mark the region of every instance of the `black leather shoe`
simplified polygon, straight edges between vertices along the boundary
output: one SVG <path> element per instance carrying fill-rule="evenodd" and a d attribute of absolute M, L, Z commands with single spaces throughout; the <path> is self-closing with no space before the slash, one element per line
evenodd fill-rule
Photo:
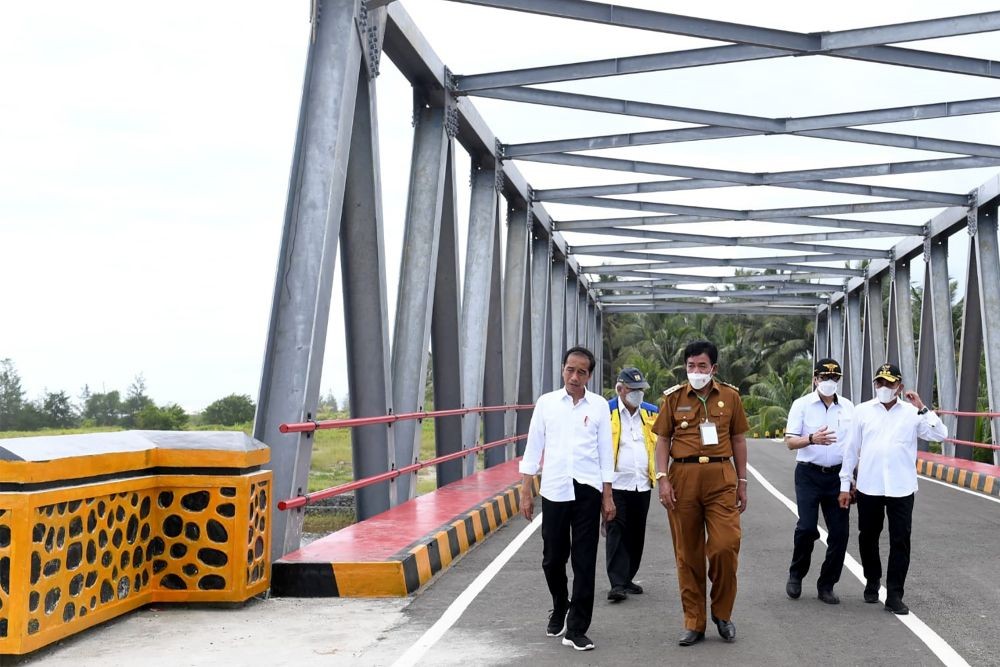
<path fill-rule="evenodd" d="M 625 592 L 631 594 L 643 594 L 644 590 L 641 586 L 632 582 L 628 582 L 624 587 Z"/>
<path fill-rule="evenodd" d="M 801 579 L 790 576 L 786 584 L 786 595 L 791 599 L 798 599 L 801 594 Z"/>
<path fill-rule="evenodd" d="M 835 605 L 840 603 L 839 597 L 831 590 L 824 590 L 818 590 L 818 599 L 823 602 L 827 604 Z"/>
<path fill-rule="evenodd" d="M 703 632 L 691 630 L 685 630 L 681 635 L 678 642 L 679 646 L 690 646 L 703 640 L 705 636 Z"/>
<path fill-rule="evenodd" d="M 906 615 L 910 612 L 907 606 L 900 598 L 887 598 L 885 604 L 885 610 L 890 611 L 897 615 Z"/>
<path fill-rule="evenodd" d="M 614 602 L 619 602 L 625 600 L 627 596 L 626 592 L 624 587 L 619 586 L 615 586 L 608 592 L 607 597 L 608 600 Z"/>
<path fill-rule="evenodd" d="M 734 641 L 736 637 L 736 629 L 732 621 L 719 619 L 713 615 L 711 620 L 716 624 L 720 637 L 724 640 L 728 642 Z"/>
<path fill-rule="evenodd" d="M 879 600 L 879 596 L 880 580 L 868 580 L 864 592 L 864 601 L 867 603 L 877 603 Z"/>

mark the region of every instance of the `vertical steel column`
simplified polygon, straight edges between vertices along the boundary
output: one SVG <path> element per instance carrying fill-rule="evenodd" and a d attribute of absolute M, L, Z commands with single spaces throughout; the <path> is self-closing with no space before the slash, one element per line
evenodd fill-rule
<path fill-rule="evenodd" d="M 274 471 L 271 556 L 274 560 L 300 547 L 302 514 L 278 511 L 275 502 L 306 491 L 313 439 L 307 434 L 281 435 L 279 424 L 315 417 L 328 322 L 329 307 L 339 235 L 363 45 L 354 24 L 358 9 L 358 0 L 329 1 L 321 17 L 313 16 L 314 36 L 310 42 L 270 317 L 253 436 L 271 446 L 270 468 Z"/>
<path fill-rule="evenodd" d="M 603 383 L 604 357 L 603 332 L 603 314 L 600 308 L 597 308 L 595 316 L 595 323 L 597 339 L 599 342 L 597 346 L 598 350 L 597 379 L 597 384 L 603 392 L 604 385 Z"/>
<path fill-rule="evenodd" d="M 830 344 L 829 355 L 843 365 L 845 364 L 844 353 L 844 332 L 843 301 L 836 304 L 831 304 L 829 308 L 830 312 L 829 326 Z M 842 387 L 847 388 L 847 379 L 845 378 Z"/>
<path fill-rule="evenodd" d="M 957 386 L 954 335 L 949 278 L 947 262 L 948 253 L 947 238 L 938 237 L 930 240 L 929 260 L 930 282 L 930 296 L 933 318 L 933 338 L 935 349 L 938 406 L 943 409 L 954 410 L 956 406 L 956 394 Z M 950 433 L 955 433 L 955 417 L 945 414 L 942 418 Z M 948 455 L 954 455 L 954 446 L 943 442 L 942 451 Z M 924 299 L 929 298 L 925 292 Z"/>
<path fill-rule="evenodd" d="M 494 266 L 498 200 L 497 181 L 499 173 L 495 164 L 481 165 L 474 162 L 473 171 L 463 293 L 462 328 L 462 381 L 463 403 L 464 407 L 477 407 L 483 404 L 483 384 L 486 353 L 487 329 L 484 325 L 490 313 L 490 290 L 494 271 L 499 272 L 499 265 Z M 480 414 L 472 413 L 463 418 L 463 449 L 474 447 L 480 433 Z M 464 461 L 464 471 L 466 476 L 475 472 L 476 457 L 469 456 Z"/>
<path fill-rule="evenodd" d="M 931 289 L 930 267 L 925 251 L 925 267 L 921 306 L 919 338 L 918 344 L 919 348 L 917 362 L 917 391 L 927 404 L 934 405 L 934 385 L 936 361 L 933 326 L 933 310 L 930 297 Z M 918 446 L 921 451 L 928 451 L 928 446 L 925 441 L 920 440 Z M 908 379 L 904 376 L 904 382 Z"/>
<path fill-rule="evenodd" d="M 566 339 L 566 301 L 568 274 L 568 269 L 565 258 L 554 257 L 550 278 L 551 291 L 550 308 L 550 319 L 552 335 L 551 360 L 551 386 L 553 390 L 562 387 L 562 356 L 569 345 Z"/>
<path fill-rule="evenodd" d="M 492 262 L 494 269 L 490 277 L 490 289 L 489 312 L 486 321 L 487 332 L 483 378 L 483 406 L 503 405 L 505 397 L 503 335 L 504 327 L 502 267 L 500 229 L 499 222 L 494 226 L 493 258 Z M 484 442 L 491 442 L 504 439 L 506 416 L 503 412 L 490 412 L 483 415 L 483 434 Z M 495 447 L 484 451 L 484 467 L 496 466 L 506 460 L 506 448 Z"/>
<path fill-rule="evenodd" d="M 583 286 L 579 276 L 577 276 L 577 297 L 578 301 L 576 315 L 576 320 L 575 324 L 577 333 L 577 340 L 579 344 L 590 349 L 590 343 L 588 339 L 587 319 L 588 309 L 588 297 L 586 289 L 581 289 Z"/>
<path fill-rule="evenodd" d="M 431 323 L 429 304 L 433 302 L 449 140 L 446 132 L 444 108 L 425 105 L 415 90 L 414 105 L 415 130 L 411 162 L 409 187 L 392 353 L 393 401 L 396 412 L 403 413 L 416 411 L 424 404 Z M 421 436 L 421 424 L 413 420 L 399 421 L 393 426 L 397 466 L 409 465 L 418 458 Z M 415 496 L 415 473 L 396 477 L 398 502 L 403 502 Z"/>
<path fill-rule="evenodd" d="M 525 405 L 533 403 L 535 395 L 534 387 L 535 383 L 532 373 L 533 363 L 533 355 L 531 335 L 532 316 L 531 285 L 529 284 L 524 303 L 524 313 L 522 319 L 523 327 L 522 331 L 521 344 L 519 381 L 516 402 Z M 528 410 L 524 410 L 515 412 L 516 435 L 526 435 L 528 431 L 532 412 Z M 526 445 L 526 440 L 518 440 L 510 449 L 513 456 L 522 456 Z"/>
<path fill-rule="evenodd" d="M 1000 283 L 1000 254 L 998 254 L 998 210 L 997 201 L 995 200 L 979 207 L 974 220 L 977 229 L 974 234 L 978 281 L 979 285 L 986 288 L 981 290 L 981 303 L 983 342 L 985 356 L 989 410 L 993 412 L 1000 411 L 1000 291 L 994 287 Z M 990 423 L 993 443 L 1000 443 L 1000 418 L 993 418 Z M 1000 451 L 994 450 L 994 464 L 1000 465 Z"/>
<path fill-rule="evenodd" d="M 532 216 L 527 207 L 522 204 L 517 204 L 508 209 L 506 255 L 504 274 L 502 331 L 504 404 L 512 405 L 518 402 L 522 364 L 522 343 L 530 343 L 530 326 L 528 337 L 524 336 L 525 325 L 524 318 L 530 314 L 530 286 L 529 282 Z M 515 411 L 504 413 L 504 438 L 515 435 L 518 416 Z M 530 365 L 530 344 L 528 359 Z M 513 452 L 515 448 L 511 446 L 509 451 Z"/>
<path fill-rule="evenodd" d="M 598 380 L 598 368 L 597 364 L 598 354 L 595 331 L 595 305 L 587 293 L 585 296 L 586 306 L 584 311 L 586 315 L 582 322 L 586 331 L 586 347 L 591 350 L 595 357 L 595 367 L 592 373 L 589 383 L 589 387 L 592 392 L 600 393 L 600 388 Z"/>
<path fill-rule="evenodd" d="M 551 390 L 551 340 L 550 305 L 551 241 L 547 236 L 537 236 L 532 240 L 531 315 L 532 372 L 532 401 L 543 392 Z M 525 411 L 529 416 L 531 411 Z"/>
<path fill-rule="evenodd" d="M 359 85 L 354 121 L 349 168 L 347 175 L 340 239 L 340 245 L 350 417 L 382 416 L 392 411 L 392 393 L 385 259 L 377 126 L 375 122 L 375 85 Z M 392 431 L 386 424 L 353 428 L 351 438 L 353 477 L 359 479 L 388 471 L 395 463 Z M 362 520 L 386 510 L 394 503 L 395 486 L 387 482 L 355 491 L 357 519 Z"/>
<path fill-rule="evenodd" d="M 826 305 L 817 308 L 815 317 L 814 332 L 813 357 L 814 361 L 818 360 L 829 355 L 829 322 L 830 306 Z"/>
<path fill-rule="evenodd" d="M 882 297 L 884 281 L 884 276 L 880 274 L 867 280 L 866 293 L 865 340 L 866 351 L 863 359 L 860 400 L 864 401 L 873 398 L 872 386 L 870 381 L 874 373 L 874 369 L 887 361 L 886 352 L 883 301 Z"/>
<path fill-rule="evenodd" d="M 579 299 L 578 295 L 579 291 L 576 274 L 571 271 L 567 271 L 565 287 L 565 299 L 566 303 L 565 308 L 566 313 L 565 318 L 566 336 L 565 347 L 567 349 L 580 344 L 577 327 L 577 323 L 579 306 Z"/>
<path fill-rule="evenodd" d="M 968 227 L 970 233 L 966 277 L 966 287 L 963 305 L 957 387 L 957 410 L 973 412 L 977 410 L 980 374 L 980 361 L 983 351 L 983 320 L 981 316 L 980 288 L 976 257 L 975 224 Z M 969 441 L 975 441 L 976 418 L 958 418 L 953 438 Z M 973 460 L 974 448 L 963 445 L 955 445 L 955 457 L 968 460 Z"/>
<path fill-rule="evenodd" d="M 461 322 L 461 310 L 459 284 L 459 262 L 455 183 L 454 142 L 450 141 L 448 146 L 442 209 L 431 328 L 432 366 L 434 405 L 435 410 L 461 408 L 463 399 L 460 326 Z M 438 417 L 434 421 L 435 451 L 438 456 L 462 450 L 462 416 Z M 462 477 L 462 460 L 452 460 L 436 466 L 437 487 L 441 487 Z M 448 124 L 449 139 L 454 139 L 452 129 L 458 126 Z"/>
<path fill-rule="evenodd" d="M 892 314 L 895 325 L 895 336 L 890 340 L 895 342 L 895 359 L 903 375 L 905 381 L 914 382 L 914 378 L 919 378 L 915 353 L 910 264 L 909 260 L 900 260 L 892 263 L 891 286 L 893 303 Z M 891 351 L 888 359 L 894 359 Z"/>
<path fill-rule="evenodd" d="M 855 402 L 859 402 L 863 374 L 861 361 L 863 349 L 862 342 L 863 334 L 861 312 L 861 286 L 847 293 L 846 298 L 846 328 L 845 337 L 846 341 L 845 358 L 842 362 L 845 370 L 843 389 L 845 393 L 849 390 L 848 398 Z"/>

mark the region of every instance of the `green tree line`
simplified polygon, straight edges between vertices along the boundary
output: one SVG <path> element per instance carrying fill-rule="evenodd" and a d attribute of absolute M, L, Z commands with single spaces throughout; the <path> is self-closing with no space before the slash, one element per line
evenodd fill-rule
<path fill-rule="evenodd" d="M 38 431 L 44 429 L 96 428 L 114 428 L 150 430 L 180 430 L 199 425 L 216 425 L 231 426 L 252 421 L 256 407 L 248 395 L 232 394 L 215 401 L 193 418 L 180 405 L 173 403 L 158 405 L 150 397 L 142 374 L 138 375 L 123 394 L 118 390 L 94 393 L 86 384 L 75 402 L 65 391 L 52 392 L 47 390 L 37 399 L 29 400 L 22 385 L 22 380 L 12 360 L 7 358 L 0 360 L 0 432 L 15 431 Z"/>

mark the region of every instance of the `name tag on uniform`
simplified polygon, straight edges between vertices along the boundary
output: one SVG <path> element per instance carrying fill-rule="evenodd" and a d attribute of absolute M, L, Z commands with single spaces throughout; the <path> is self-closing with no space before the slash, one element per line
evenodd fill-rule
<path fill-rule="evenodd" d="M 718 445 L 719 441 L 716 426 L 713 422 L 704 422 L 699 425 L 702 443 L 703 446 Z"/>

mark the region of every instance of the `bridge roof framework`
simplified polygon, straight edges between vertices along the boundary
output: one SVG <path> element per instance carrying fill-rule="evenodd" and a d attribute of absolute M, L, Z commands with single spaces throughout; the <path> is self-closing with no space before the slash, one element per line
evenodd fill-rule
<path fill-rule="evenodd" d="M 1000 61 L 941 51 L 946 40 L 1000 30 L 1000 12 L 938 17 L 824 32 L 806 32 L 580 0 L 450 0 L 446 5 L 477 5 L 478 24 L 461 27 L 491 37 L 489 21 L 501 11 L 519 13 L 519 22 L 555 19 L 697 40 L 697 47 L 482 72 L 464 72 L 442 61 L 416 24 L 422 5 L 390 0 L 325 0 L 316 6 L 255 434 L 267 443 L 288 442 L 275 459 L 277 492 L 289 496 L 303 487 L 311 449 L 307 436 L 278 436 L 277 424 L 314 418 L 335 256 L 340 252 L 348 352 L 352 417 L 419 409 L 429 364 L 434 366 L 436 408 L 519 403 L 559 384 L 560 352 L 573 342 L 589 345 L 600 358 L 602 318 L 620 312 L 702 312 L 805 316 L 815 321 L 815 353 L 843 358 L 846 393 L 857 400 L 870 397 L 866 373 L 888 358 L 943 408 L 969 409 L 976 397 L 954 387 L 978 386 L 979 360 L 985 353 L 991 409 L 1000 407 L 1000 301 L 992 285 L 1000 284 L 996 235 L 999 180 L 1000 146 L 961 131 L 954 121 L 1000 113 Z M 617 77 L 658 75 L 679 70 L 708 74 L 743 63 L 771 64 L 797 58 L 806 67 L 829 60 L 926 73 L 948 83 L 949 96 L 916 104 L 863 108 L 846 82 L 838 83 L 830 109 L 787 116 L 743 111 L 762 107 L 734 94 L 724 107 L 664 103 L 646 89 L 623 98 Z M 414 87 L 414 135 L 404 246 L 394 332 L 388 333 L 375 84 L 383 52 Z M 412 462 L 419 432 L 412 425 L 355 432 L 355 475 L 364 476 Z M 505 436 L 527 429 L 525 419 L 498 413 L 443 422 L 438 433 L 438 454 Z M 964 315 L 957 360 L 948 286 L 948 238 L 968 230 Z M 472 166 L 465 266 L 459 266 L 456 148 L 468 152 Z M 520 136 L 497 137 L 475 103 L 493 111 L 531 105 L 538 119 Z M 367 516 L 414 495 L 414 479 L 405 476 L 359 495 L 359 516 Z M 915 338 L 909 287 L 913 260 L 923 265 L 923 309 Z M 633 131 L 571 130 L 598 116 L 636 124 Z M 273 543 L 282 554 L 298 541 L 295 517 Z M 771 146 L 799 153 L 793 169 L 766 159 Z M 439 484 L 472 472 L 469 460 L 438 471 Z M 516 453 L 497 449 L 488 466 Z M 969 89 L 995 90 L 998 96 L 969 96 Z M 883 284 L 891 295 L 888 311 L 882 307 Z M 505 229 L 500 223 L 501 201 L 507 204 Z M 731 147 L 738 160 L 719 160 Z M 797 91 L 774 85 L 792 100 Z"/>

